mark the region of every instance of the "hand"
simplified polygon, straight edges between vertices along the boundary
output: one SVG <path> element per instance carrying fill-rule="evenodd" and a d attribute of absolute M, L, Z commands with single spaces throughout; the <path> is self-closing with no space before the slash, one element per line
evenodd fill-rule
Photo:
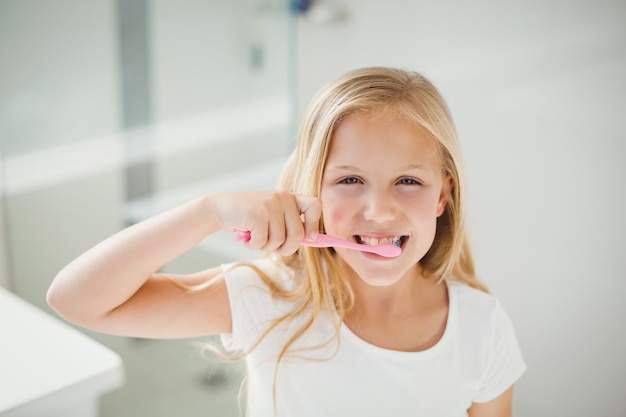
<path fill-rule="evenodd" d="M 250 231 L 250 239 L 244 244 L 251 249 L 256 249 L 268 252 L 275 252 L 285 256 L 293 254 L 297 250 L 305 236 L 310 239 L 314 239 L 318 233 L 319 221 L 321 214 L 321 201 L 316 197 L 298 196 L 286 192 L 272 191 L 263 191 L 259 192 L 228 193 L 215 196 L 218 221 L 222 230 L 230 231 L 241 230 Z"/>

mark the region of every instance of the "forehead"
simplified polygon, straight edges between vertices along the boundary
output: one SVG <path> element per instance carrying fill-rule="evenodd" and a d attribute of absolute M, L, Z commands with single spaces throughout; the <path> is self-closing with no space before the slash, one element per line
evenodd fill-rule
<path fill-rule="evenodd" d="M 415 164 L 428 165 L 434 168 L 439 167 L 439 160 L 436 142 L 429 133 L 415 123 L 393 111 L 372 111 L 365 113 L 360 113 L 349 115 L 340 122 L 333 134 L 326 165 L 349 162 L 353 164 L 364 163 L 388 164 L 389 166 L 397 164 L 413 165 Z"/>

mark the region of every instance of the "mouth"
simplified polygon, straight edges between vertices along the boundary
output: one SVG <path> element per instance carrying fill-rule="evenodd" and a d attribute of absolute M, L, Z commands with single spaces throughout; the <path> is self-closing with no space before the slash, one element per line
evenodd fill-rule
<path fill-rule="evenodd" d="M 357 243 L 370 246 L 393 245 L 401 248 L 404 244 L 408 238 L 408 236 L 398 236 L 376 237 L 368 236 L 354 235 L 353 237 Z"/>

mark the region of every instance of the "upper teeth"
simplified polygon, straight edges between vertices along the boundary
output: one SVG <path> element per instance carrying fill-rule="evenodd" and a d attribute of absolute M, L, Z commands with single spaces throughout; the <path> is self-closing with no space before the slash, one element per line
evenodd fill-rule
<path fill-rule="evenodd" d="M 368 237 L 359 237 L 360 243 L 371 246 L 386 245 L 384 244 L 398 245 L 400 241 L 401 237 L 397 236 L 395 237 L 386 237 L 382 238 Z"/>

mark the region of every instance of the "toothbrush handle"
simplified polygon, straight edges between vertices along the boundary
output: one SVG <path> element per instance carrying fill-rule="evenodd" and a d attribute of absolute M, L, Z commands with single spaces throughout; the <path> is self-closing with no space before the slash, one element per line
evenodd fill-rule
<path fill-rule="evenodd" d="M 326 247 L 333 246 L 334 242 L 326 239 L 328 236 L 322 234 L 318 234 L 318 237 L 313 241 L 309 241 L 305 239 L 303 240 L 302 244 L 308 246 L 322 247 Z M 240 242 L 246 242 L 250 240 L 251 236 L 251 232 L 249 231 L 236 230 L 235 235 L 235 241 Z"/>
<path fill-rule="evenodd" d="M 316 239 L 312 241 L 304 239 L 301 244 L 305 246 L 316 247 L 330 247 L 337 246 L 367 252 L 375 253 L 387 257 L 394 257 L 398 256 L 403 252 L 400 248 L 394 245 L 369 246 L 347 241 L 331 236 L 319 233 Z M 235 236 L 235 240 L 239 242 L 246 242 L 250 240 L 251 235 L 250 231 L 243 231 L 237 230 Z"/>
<path fill-rule="evenodd" d="M 240 242 L 245 242 L 249 241 L 251 237 L 251 233 L 250 231 L 246 231 L 236 230 L 235 237 L 235 241 Z"/>

